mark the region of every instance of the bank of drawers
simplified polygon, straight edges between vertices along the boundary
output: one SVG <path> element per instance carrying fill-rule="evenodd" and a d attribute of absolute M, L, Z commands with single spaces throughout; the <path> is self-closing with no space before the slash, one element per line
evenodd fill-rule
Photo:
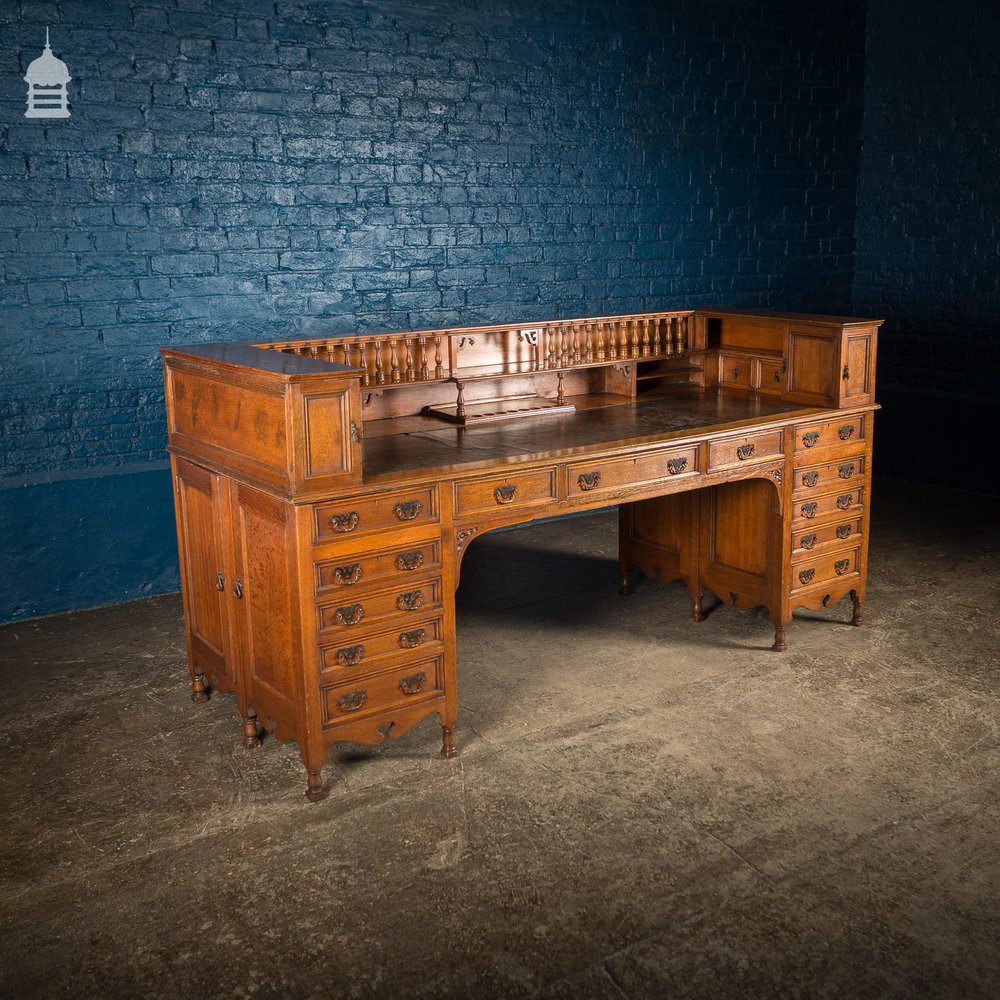
<path fill-rule="evenodd" d="M 314 542 L 325 547 L 324 558 L 314 560 L 314 585 L 320 685 L 324 724 L 329 727 L 354 719 L 385 713 L 444 694 L 444 642 L 441 538 L 437 532 L 440 519 L 437 485 L 316 505 L 314 509 Z M 382 535 L 367 548 L 345 543 L 343 555 L 328 543 L 376 533 Z M 411 541 L 397 542 L 400 533 Z"/>
<path fill-rule="evenodd" d="M 794 432 L 794 458 L 792 496 L 792 594 L 815 591 L 857 581 L 862 568 L 864 514 L 869 486 L 866 463 L 867 415 L 856 415 L 795 426 Z"/>

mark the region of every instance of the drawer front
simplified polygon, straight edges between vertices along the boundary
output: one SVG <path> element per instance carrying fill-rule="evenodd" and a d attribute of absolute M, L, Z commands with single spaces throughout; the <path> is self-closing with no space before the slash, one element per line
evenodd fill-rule
<path fill-rule="evenodd" d="M 862 517 L 846 517 L 843 519 L 817 525 L 800 524 L 793 532 L 792 537 L 793 554 L 797 558 L 813 551 L 821 549 L 833 543 L 842 545 L 846 542 L 856 540 L 862 532 Z"/>
<path fill-rule="evenodd" d="M 433 619 L 398 623 L 395 628 L 372 634 L 363 634 L 356 637 L 344 637 L 343 641 L 320 647 L 320 671 L 349 672 L 358 675 L 376 670 L 389 657 L 395 655 L 423 656 L 437 651 L 443 639 L 443 620 L 439 616 Z"/>
<path fill-rule="evenodd" d="M 745 436 L 733 437 L 711 442 L 709 446 L 708 472 L 726 468 L 740 467 L 783 457 L 783 438 L 781 429 Z"/>
<path fill-rule="evenodd" d="M 798 526 L 810 522 L 836 518 L 844 519 L 844 515 L 851 516 L 863 509 L 864 499 L 864 486 L 858 486 L 838 492 L 826 494 L 812 498 L 800 498 L 793 501 L 793 524 L 798 532 Z"/>
<path fill-rule="evenodd" d="M 321 686 L 325 725 L 331 725 L 379 713 L 397 707 L 424 701 L 443 693 L 443 657 L 439 656 L 370 676 L 352 679 L 338 684 Z"/>
<path fill-rule="evenodd" d="M 336 602 L 318 606 L 319 628 L 322 633 L 347 636 L 359 636 L 369 632 L 368 625 L 374 621 L 393 615 L 413 616 L 414 620 L 430 611 L 440 609 L 442 592 L 440 577 L 430 580 L 426 579 L 376 593 L 353 595 L 347 592 Z"/>
<path fill-rule="evenodd" d="M 314 509 L 314 540 L 316 544 L 345 539 L 391 529 L 433 524 L 439 521 L 437 486 L 428 486 L 411 490 L 365 496 L 317 505 Z"/>
<path fill-rule="evenodd" d="M 599 495 L 603 492 L 664 480 L 683 479 L 698 475 L 697 460 L 697 445 L 645 454 L 632 459 L 622 459 L 574 464 L 567 467 L 570 498 L 589 494 Z"/>
<path fill-rule="evenodd" d="M 781 394 L 785 381 L 785 366 L 783 361 L 779 359 L 759 359 L 756 376 L 754 383 L 759 392 L 767 394 Z"/>
<path fill-rule="evenodd" d="M 556 467 L 514 472 L 506 476 L 498 476 L 455 483 L 456 515 L 461 516 L 474 513 L 501 512 L 505 510 L 543 505 L 556 501 Z"/>
<path fill-rule="evenodd" d="M 387 578 L 409 578 L 414 574 L 438 569 L 441 564 L 441 547 L 438 538 L 373 553 L 363 553 L 315 562 L 315 591 L 317 595 L 325 595 L 331 591 L 367 589 L 366 585 L 372 582 L 383 581 Z"/>
<path fill-rule="evenodd" d="M 814 556 L 808 553 L 804 556 L 795 560 L 792 567 L 792 593 L 798 591 L 843 580 L 848 577 L 857 576 L 859 568 L 860 545 L 826 552 Z"/>
<path fill-rule="evenodd" d="M 723 354 L 719 355 L 719 373 L 718 380 L 720 385 L 732 387 L 750 388 L 754 359 L 746 356 Z"/>
<path fill-rule="evenodd" d="M 797 460 L 812 461 L 804 456 L 820 453 L 827 449 L 836 449 L 840 452 L 847 454 L 863 451 L 867 430 L 867 414 L 855 414 L 821 422 L 796 425 L 794 433 L 794 449 Z"/>
<path fill-rule="evenodd" d="M 845 487 L 854 485 L 864 480 L 865 470 L 865 460 L 863 455 L 844 457 L 823 465 L 796 468 L 793 481 L 793 498 L 825 493 L 833 491 L 842 491 Z"/>

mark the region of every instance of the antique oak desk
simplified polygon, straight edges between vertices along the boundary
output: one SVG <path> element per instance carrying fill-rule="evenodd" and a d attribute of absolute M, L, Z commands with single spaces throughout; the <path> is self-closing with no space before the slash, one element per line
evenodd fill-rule
<path fill-rule="evenodd" d="M 877 320 L 717 310 L 684 310 L 629 316 L 263 344 L 225 343 L 162 350 L 193 700 L 206 701 L 209 689 L 235 692 L 248 749 L 259 745 L 259 728 L 299 744 L 310 800 L 324 797 L 322 770 L 333 742 L 373 743 L 398 737 L 431 712 L 441 719 L 444 756 L 456 754 L 456 628 L 454 596 L 463 555 L 473 541 L 492 529 L 558 514 L 620 505 L 620 582 L 626 594 L 633 566 L 658 581 L 684 580 L 700 621 L 704 590 L 737 607 L 767 606 L 780 652 L 794 607 L 825 608 L 850 595 L 854 624 L 861 625 L 865 586 Z"/>

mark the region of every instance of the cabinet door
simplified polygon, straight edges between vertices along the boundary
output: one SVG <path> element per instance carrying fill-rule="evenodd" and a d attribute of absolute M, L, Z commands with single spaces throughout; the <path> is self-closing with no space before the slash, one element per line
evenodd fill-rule
<path fill-rule="evenodd" d="M 173 461 L 176 518 L 190 669 L 192 676 L 201 673 L 211 687 L 226 690 L 236 690 L 238 685 L 238 657 L 234 655 L 230 635 L 230 604 L 234 578 L 229 563 L 225 525 L 227 508 L 226 483 L 219 475 L 180 459 Z"/>

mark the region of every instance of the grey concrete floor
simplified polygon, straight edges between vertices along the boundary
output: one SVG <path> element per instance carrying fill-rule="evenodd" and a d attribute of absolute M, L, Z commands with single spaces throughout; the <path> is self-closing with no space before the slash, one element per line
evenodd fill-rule
<path fill-rule="evenodd" d="M 998 668 L 1000 501 L 883 481 L 876 491 L 866 629 L 847 627 L 848 606 L 796 616 L 785 655 L 770 653 L 771 631 L 762 613 L 722 608 L 695 626 L 682 587 L 644 584 L 627 601 L 616 597 L 616 517 L 606 513 L 486 536 L 467 555 L 459 598 L 460 757 L 439 759 L 439 727 L 431 719 L 386 748 L 334 748 L 327 801 L 309 805 L 296 747 L 271 741 L 247 754 L 231 696 L 194 706 L 189 699 L 179 598 L 168 597 L 0 629 L 4 727 L 0 996 L 517 998 L 1000 997 L 1000 675 Z"/>

